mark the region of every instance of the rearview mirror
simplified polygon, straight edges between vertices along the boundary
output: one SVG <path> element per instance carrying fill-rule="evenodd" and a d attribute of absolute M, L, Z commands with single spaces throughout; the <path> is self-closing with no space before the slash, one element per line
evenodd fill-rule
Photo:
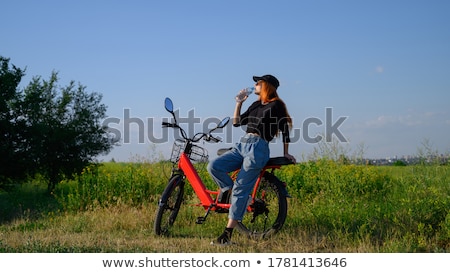
<path fill-rule="evenodd" d="M 169 112 L 173 114 L 173 104 L 171 100 L 171 99 L 166 97 L 165 100 L 164 105 L 165 103 L 165 109 Z"/>
<path fill-rule="evenodd" d="M 227 117 L 223 119 L 217 126 L 217 128 L 222 128 L 226 126 L 230 120 L 230 117 Z"/>

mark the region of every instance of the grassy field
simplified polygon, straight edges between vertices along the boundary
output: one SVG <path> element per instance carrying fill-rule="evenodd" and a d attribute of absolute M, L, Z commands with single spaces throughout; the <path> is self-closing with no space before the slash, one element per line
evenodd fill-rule
<path fill-rule="evenodd" d="M 0 252 L 194 252 L 198 253 L 211 252 L 352 252 L 388 252 L 450 252 L 450 166 L 423 166 L 387 167 L 344 165 L 325 160 L 282 167 L 277 173 L 278 177 L 287 182 L 289 191 L 293 198 L 289 199 L 288 218 L 281 232 L 268 239 L 256 241 L 248 239 L 237 232 L 232 238 L 237 244 L 226 248 L 210 246 L 210 242 L 221 232 L 226 222 L 226 214 L 211 214 L 203 225 L 194 224 L 196 217 L 203 215 L 204 209 L 191 205 L 197 201 L 191 190 L 187 190 L 186 203 L 176 221 L 176 227 L 170 237 L 160 237 L 153 234 L 153 222 L 159 196 L 165 186 L 171 166 L 165 163 L 106 163 L 99 167 L 88 167 L 78 178 L 61 182 L 53 193 L 47 193 L 45 181 L 37 178 L 8 192 L 0 192 Z M 208 187 L 216 188 L 203 167 L 200 173 Z"/>

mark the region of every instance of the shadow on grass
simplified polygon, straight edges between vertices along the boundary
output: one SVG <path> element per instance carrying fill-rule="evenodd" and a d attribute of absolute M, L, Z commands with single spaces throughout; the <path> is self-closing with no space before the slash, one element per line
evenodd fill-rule
<path fill-rule="evenodd" d="M 60 206 L 54 196 L 47 191 L 47 187 L 45 185 L 33 184 L 24 184 L 22 185 L 18 185 L 6 192 L 7 191 L 0 192 L 0 224 L 6 224 L 17 219 L 27 219 L 34 220 L 46 215 L 50 212 L 53 212 L 58 210 Z"/>

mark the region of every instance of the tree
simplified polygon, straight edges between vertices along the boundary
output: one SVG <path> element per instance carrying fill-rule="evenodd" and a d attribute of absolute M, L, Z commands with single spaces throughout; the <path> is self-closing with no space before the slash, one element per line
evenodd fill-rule
<path fill-rule="evenodd" d="M 9 59 L 0 56 L 0 186 L 1 188 L 9 177 L 17 177 L 23 175 L 23 173 L 20 167 L 21 165 L 22 156 L 21 152 L 16 150 L 16 144 L 18 141 L 18 134 L 19 130 L 13 120 L 13 113 L 12 104 L 17 100 L 17 89 L 21 80 L 24 75 L 24 71 L 14 66 L 14 64 L 10 69 Z"/>
<path fill-rule="evenodd" d="M 59 87 L 57 73 L 53 71 L 49 80 L 43 80 L 39 77 L 34 77 L 21 93 L 16 91 L 14 100 L 10 101 L 10 120 L 14 127 L 15 138 L 12 147 L 8 147 L 8 152 L 13 154 L 20 155 L 22 173 L 29 175 L 41 174 L 48 179 L 48 190 L 52 190 L 62 178 L 81 172 L 83 168 L 92 163 L 98 155 L 108 153 L 114 145 L 113 138 L 108 133 L 106 127 L 102 126 L 101 122 L 106 116 L 106 106 L 101 103 L 102 96 L 98 93 L 86 93 L 86 87 L 80 84 L 76 85 L 73 81 L 66 87 Z M 19 158 L 15 157 L 15 163 L 18 163 Z"/>

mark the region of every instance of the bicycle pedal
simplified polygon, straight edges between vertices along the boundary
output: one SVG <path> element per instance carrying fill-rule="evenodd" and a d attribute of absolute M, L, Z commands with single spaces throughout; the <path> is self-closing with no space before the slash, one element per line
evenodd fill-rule
<path fill-rule="evenodd" d="M 205 221 L 206 220 L 205 217 L 198 217 L 196 221 L 196 224 L 203 224 Z"/>

